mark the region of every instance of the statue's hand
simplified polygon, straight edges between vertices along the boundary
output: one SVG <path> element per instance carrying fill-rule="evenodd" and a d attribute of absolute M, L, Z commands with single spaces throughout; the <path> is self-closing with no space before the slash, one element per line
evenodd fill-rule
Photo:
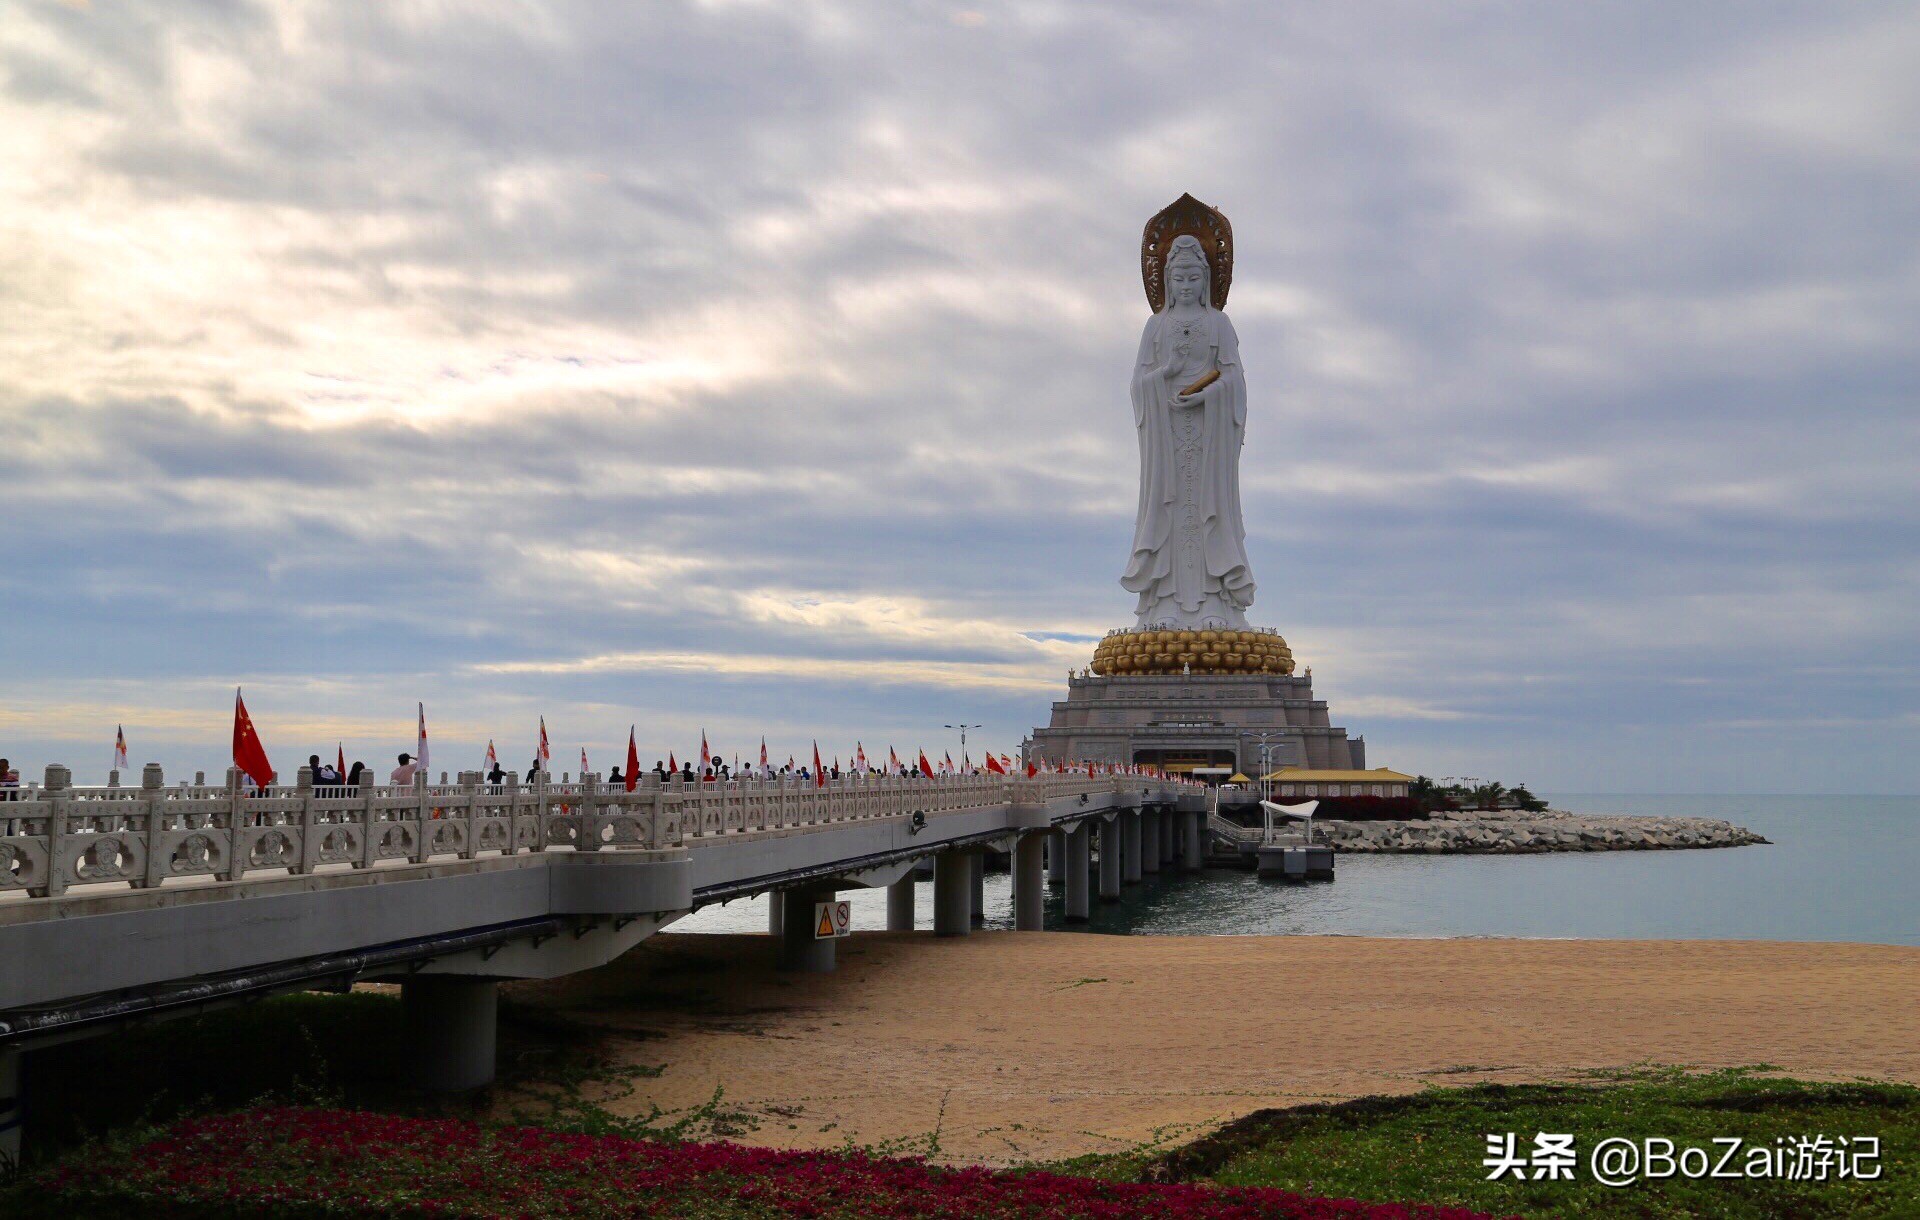
<path fill-rule="evenodd" d="M 1171 406 L 1175 409 L 1185 410 L 1196 408 L 1202 405 L 1203 392 L 1191 395 L 1177 394 L 1172 397 Z"/>

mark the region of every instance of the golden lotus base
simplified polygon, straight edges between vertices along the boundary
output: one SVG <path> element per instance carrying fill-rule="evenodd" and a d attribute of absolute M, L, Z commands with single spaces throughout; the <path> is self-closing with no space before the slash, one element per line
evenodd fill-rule
<path fill-rule="evenodd" d="M 1284 639 L 1275 632 L 1252 630 L 1173 630 L 1149 629 L 1112 631 L 1097 645 L 1091 668 L 1097 675 L 1240 674 L 1293 674 L 1296 663 Z"/>

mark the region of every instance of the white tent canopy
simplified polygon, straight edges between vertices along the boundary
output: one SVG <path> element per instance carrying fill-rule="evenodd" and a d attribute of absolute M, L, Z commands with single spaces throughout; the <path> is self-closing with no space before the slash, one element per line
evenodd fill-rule
<path fill-rule="evenodd" d="M 1320 801 L 1312 800 L 1293 805 L 1284 805 L 1264 800 L 1260 802 L 1265 815 L 1265 840 L 1271 843 L 1275 837 L 1275 818 L 1296 819 L 1306 822 L 1305 835 L 1307 843 L 1312 843 L 1312 819 Z"/>

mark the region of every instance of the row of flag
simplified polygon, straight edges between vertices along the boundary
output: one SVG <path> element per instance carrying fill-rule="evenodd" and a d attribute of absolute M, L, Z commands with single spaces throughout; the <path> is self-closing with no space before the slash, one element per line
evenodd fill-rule
<path fill-rule="evenodd" d="M 242 693 L 237 687 L 232 742 L 232 763 L 259 787 L 270 786 L 276 775 L 245 705 Z M 974 773 L 976 769 L 966 751 L 957 765 L 948 752 L 936 764 L 922 748 L 912 764 L 905 764 L 890 745 L 884 770 L 870 764 L 862 743 L 857 742 L 849 770 L 858 775 L 916 773 L 926 778 Z M 1062 764 L 1031 761 L 1024 765 L 1025 776 L 1084 772 L 1091 777 L 1116 774 L 1167 777 L 1165 769 L 1147 765 L 1091 762 Z M 423 703 L 417 705 L 417 732 L 412 764 L 423 772 L 430 767 L 430 745 Z M 636 789 L 641 773 L 635 726 L 630 725 L 623 782 L 628 792 Z M 743 769 L 736 754 L 732 771 L 737 775 L 771 779 L 776 773 L 770 763 L 765 737 L 761 738 L 758 764 Z M 1012 775 L 1019 769 L 1010 755 L 988 751 L 981 768 L 989 774 Z M 544 716 L 540 717 L 536 762 L 541 771 L 550 772 L 552 753 Z M 702 730 L 698 773 L 704 778 L 720 760 Z M 129 766 L 124 726 L 116 726 L 114 770 L 125 770 Z M 825 786 L 828 774 L 816 739 L 812 744 L 812 776 L 816 786 Z M 482 773 L 490 773 L 500 767 L 494 742 L 489 738 Z M 337 768 L 343 779 L 347 773 L 343 744 L 337 744 Z M 666 769 L 671 773 L 682 770 L 676 754 L 670 753 Z M 591 771 L 585 747 L 581 748 L 580 769 L 583 775 Z M 791 754 L 784 769 L 791 774 L 799 769 Z M 832 772 L 841 770 L 837 754 L 832 760 Z"/>

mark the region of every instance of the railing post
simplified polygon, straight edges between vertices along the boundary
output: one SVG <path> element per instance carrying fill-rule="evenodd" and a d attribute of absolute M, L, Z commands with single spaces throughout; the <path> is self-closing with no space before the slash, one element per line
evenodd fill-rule
<path fill-rule="evenodd" d="M 310 873 L 317 861 L 319 836 L 315 831 L 314 805 L 316 798 L 313 767 L 303 765 L 296 771 L 296 787 L 301 797 L 301 808 L 298 816 L 301 835 L 299 859 L 290 866 L 290 872 L 297 874 Z"/>
<path fill-rule="evenodd" d="M 599 850 L 601 844 L 598 825 L 599 813 L 598 795 L 595 791 L 599 781 L 599 774 L 583 772 L 579 777 L 580 801 L 578 812 L 579 832 L 575 850 L 586 852 Z"/>
<path fill-rule="evenodd" d="M 534 812 L 536 822 L 538 850 L 546 851 L 551 842 L 546 791 L 550 774 L 545 768 L 534 773 L 533 780 Z"/>
<path fill-rule="evenodd" d="M 649 846 L 656 849 L 663 849 L 671 846 L 667 833 L 668 798 L 665 786 L 658 777 L 649 777 L 646 790 L 651 809 L 649 840 Z"/>
<path fill-rule="evenodd" d="M 372 772 L 363 772 L 361 787 L 362 858 L 357 867 L 371 870 L 378 858 L 378 836 L 375 820 L 375 796 L 376 782 Z"/>
<path fill-rule="evenodd" d="M 416 797 L 415 814 L 417 822 L 414 849 L 410 857 L 413 863 L 424 863 L 430 856 L 428 841 L 431 818 L 428 790 L 428 774 L 423 770 L 416 770 L 413 776 L 413 787 Z"/>
<path fill-rule="evenodd" d="M 163 859 L 160 847 L 165 805 L 163 768 L 156 762 L 143 765 L 141 785 L 146 812 L 144 822 L 145 826 L 146 872 L 143 888 L 157 888 L 162 884 L 167 871 L 167 861 Z"/>
<path fill-rule="evenodd" d="M 466 859 L 476 858 L 478 847 L 478 825 L 480 805 L 480 774 L 477 770 L 458 773 L 458 781 L 466 802 L 465 817 L 465 838 L 459 858 Z"/>
<path fill-rule="evenodd" d="M 521 789 L 518 771 L 505 772 L 501 795 L 506 802 L 509 837 L 507 854 L 517 854 L 520 849 L 518 843 L 518 824 Z M 536 818 L 536 829 L 535 844 L 528 850 L 539 850 L 540 842 Z"/>
<path fill-rule="evenodd" d="M 48 803 L 47 816 L 48 868 L 46 888 L 34 896 L 57 896 L 67 889 L 65 851 L 68 828 L 71 774 L 69 769 L 62 765 L 50 764 L 45 768 L 44 779 L 45 798 Z"/>
<path fill-rule="evenodd" d="M 249 818 L 242 770 L 237 766 L 230 766 L 226 778 L 229 808 L 228 827 L 228 861 L 223 880 L 235 881 L 244 877 L 247 852 L 245 841 L 245 829 Z"/>

